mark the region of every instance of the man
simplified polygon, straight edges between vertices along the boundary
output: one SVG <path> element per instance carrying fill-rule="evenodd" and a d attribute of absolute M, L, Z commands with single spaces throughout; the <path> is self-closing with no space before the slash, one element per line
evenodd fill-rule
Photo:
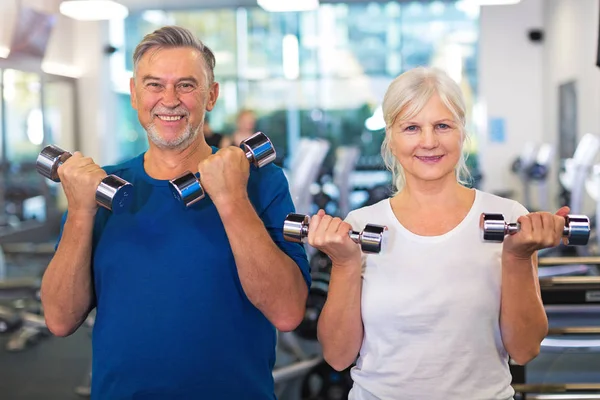
<path fill-rule="evenodd" d="M 282 171 L 272 164 L 252 171 L 242 149 L 230 146 L 215 153 L 201 135 L 205 112 L 212 110 L 220 92 L 213 74 L 215 60 L 212 51 L 185 29 L 166 26 L 146 36 L 134 51 L 134 75 L 130 83 L 132 105 L 149 137 L 149 150 L 124 164 L 103 169 L 77 152 L 57 170 L 69 203 L 57 250 L 42 280 L 42 297 L 48 328 L 59 337 L 73 334 L 94 307 L 97 311 L 93 335 L 92 399 L 274 399 L 272 369 L 275 359 L 276 328 L 283 331 L 293 330 L 302 320 L 310 278 L 306 255 L 301 245 L 285 242 L 282 237 L 283 220 L 294 209 Z M 135 186 L 131 212 L 115 215 L 96 206 L 94 192 L 105 174 L 116 174 Z M 188 170 L 198 172 L 207 197 L 186 209 L 173 198 L 167 182 Z"/>

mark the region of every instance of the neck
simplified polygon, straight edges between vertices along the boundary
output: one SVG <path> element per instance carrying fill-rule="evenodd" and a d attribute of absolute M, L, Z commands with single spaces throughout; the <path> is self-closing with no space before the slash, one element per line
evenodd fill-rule
<path fill-rule="evenodd" d="M 463 186 L 457 182 L 453 174 L 436 181 L 417 181 L 407 176 L 405 187 L 393 198 L 396 204 L 404 208 L 408 208 L 425 209 L 429 210 L 438 208 L 450 208 L 471 199 L 473 195 L 473 191 Z"/>
<path fill-rule="evenodd" d="M 195 173 L 198 171 L 198 164 L 212 154 L 212 148 L 205 143 L 204 136 L 200 135 L 190 145 L 183 149 L 168 149 L 160 148 L 151 143 L 149 148 L 144 157 L 144 166 L 146 173 L 154 179 L 165 180 L 173 179 L 188 171 Z"/>

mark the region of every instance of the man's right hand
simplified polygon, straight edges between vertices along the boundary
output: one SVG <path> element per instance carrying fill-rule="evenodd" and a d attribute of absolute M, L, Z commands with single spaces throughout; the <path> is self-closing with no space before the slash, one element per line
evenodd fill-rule
<path fill-rule="evenodd" d="M 95 215 L 98 207 L 95 198 L 96 191 L 102 180 L 108 175 L 95 163 L 91 157 L 84 157 L 81 153 L 77 151 L 58 168 L 57 171 L 68 202 L 68 212 L 70 215 L 79 214 L 88 214 Z"/>

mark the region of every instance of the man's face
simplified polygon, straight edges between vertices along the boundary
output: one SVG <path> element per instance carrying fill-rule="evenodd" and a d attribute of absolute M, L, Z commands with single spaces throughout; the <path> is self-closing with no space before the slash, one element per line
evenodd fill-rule
<path fill-rule="evenodd" d="M 171 149 L 178 149 L 187 147 L 197 136 L 203 123 L 205 111 L 212 110 L 217 99 L 219 90 L 218 84 L 208 82 L 204 61 L 200 52 L 190 47 L 151 49 L 139 60 L 134 78 L 130 81 L 131 99 L 132 107 L 137 110 L 140 123 L 147 132 L 151 143 L 160 148 Z"/>

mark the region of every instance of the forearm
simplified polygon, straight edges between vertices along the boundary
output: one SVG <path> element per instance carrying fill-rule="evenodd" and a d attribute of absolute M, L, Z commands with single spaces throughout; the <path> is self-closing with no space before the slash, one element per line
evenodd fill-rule
<path fill-rule="evenodd" d="M 502 260 L 502 282 L 500 322 L 503 342 L 506 349 L 513 360 L 523 365 L 538 355 L 541 342 L 548 332 L 548 322 L 541 298 L 536 264 L 534 260 L 516 259 L 503 255 Z"/>
<path fill-rule="evenodd" d="M 239 277 L 245 293 L 249 300 L 281 331 L 288 331 L 296 328 L 304 316 L 308 288 L 298 265 L 275 244 L 249 201 L 243 201 L 220 208 L 219 211 L 230 243 L 237 267 Z"/>
<path fill-rule="evenodd" d="M 41 287 L 41 296 L 46 322 L 50 330 L 57 336 L 67 336 L 73 333 L 86 318 L 93 304 L 93 291 L 91 273 L 91 241 L 94 218 L 89 216 L 84 217 L 68 216 L 64 226 L 62 237 L 56 252 L 44 274 Z"/>
<path fill-rule="evenodd" d="M 361 312 L 361 304 L 362 282 L 360 265 L 355 268 L 341 267 L 333 265 L 327 299 L 318 322 L 318 337 L 323 349 L 324 357 L 328 364 L 340 371 L 351 365 L 357 358 L 363 339 L 363 328 Z"/>

